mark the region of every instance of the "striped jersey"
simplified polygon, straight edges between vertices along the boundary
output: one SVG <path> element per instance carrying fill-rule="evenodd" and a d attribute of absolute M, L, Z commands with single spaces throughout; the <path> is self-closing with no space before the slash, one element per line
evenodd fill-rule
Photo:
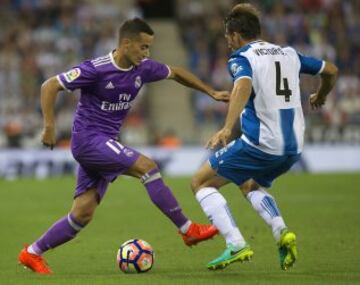
<path fill-rule="evenodd" d="M 304 73 L 314 75 L 320 73 L 324 67 L 324 61 L 305 56 L 299 53 L 292 47 L 281 47 L 277 45 L 260 40 L 249 43 L 232 53 L 228 62 L 228 69 L 233 79 L 234 83 L 241 78 L 248 78 L 252 80 L 252 92 L 250 98 L 241 114 L 240 118 L 242 134 L 242 139 L 252 146 L 264 152 L 274 155 L 287 155 L 301 153 L 303 146 L 305 125 L 300 96 L 300 73 Z"/>

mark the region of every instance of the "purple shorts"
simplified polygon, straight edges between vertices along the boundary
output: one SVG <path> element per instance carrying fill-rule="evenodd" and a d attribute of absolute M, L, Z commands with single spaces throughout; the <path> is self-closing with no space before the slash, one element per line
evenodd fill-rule
<path fill-rule="evenodd" d="M 133 149 L 119 143 L 119 142 L 104 135 L 92 134 L 80 132 L 78 133 L 73 133 L 71 147 L 74 158 L 78 161 L 79 165 L 77 176 L 77 184 L 74 196 L 75 198 L 85 192 L 90 188 L 96 187 L 100 202 L 106 192 L 109 182 L 113 182 L 116 178 L 132 166 L 139 157 L 140 153 Z"/>

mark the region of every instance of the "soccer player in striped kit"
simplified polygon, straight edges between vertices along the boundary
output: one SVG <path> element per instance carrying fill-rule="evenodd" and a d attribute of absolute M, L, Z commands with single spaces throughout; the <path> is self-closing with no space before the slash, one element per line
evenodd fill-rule
<path fill-rule="evenodd" d="M 267 190 L 278 176 L 288 171 L 295 162 L 299 160 L 303 146 L 305 126 L 300 97 L 300 73 L 320 76 L 320 84 L 318 90 L 310 96 L 310 104 L 315 110 L 325 103 L 327 94 L 331 91 L 336 81 L 337 69 L 334 64 L 300 54 L 292 47 L 281 47 L 260 39 L 261 31 L 258 11 L 250 4 L 237 4 L 225 19 L 225 36 L 229 46 L 233 51 L 228 62 L 228 69 L 234 83 L 224 127 L 208 140 L 208 147 L 212 149 L 219 145 L 223 147 L 212 155 L 193 177 L 192 188 L 198 201 L 206 214 L 226 240 L 227 247 L 219 257 L 208 263 L 208 268 L 214 270 L 223 268 L 235 261 L 249 260 L 254 254 L 236 225 L 225 200 L 218 190 L 222 186 L 230 182 L 237 184 L 254 209 L 271 228 L 279 249 L 280 262 L 281 268 L 285 270 L 291 267 L 297 259 L 296 235 L 288 230 L 274 198 Z M 242 136 L 229 142 L 232 130 L 240 117 Z"/>
<path fill-rule="evenodd" d="M 194 88 L 207 94 L 216 100 L 227 101 L 230 94 L 226 91 L 216 91 L 189 72 L 181 68 L 168 66 L 148 58 L 153 40 L 154 34 L 149 25 L 141 19 L 136 18 L 127 21 L 120 27 L 118 47 L 105 56 L 91 60 L 87 60 L 70 70 L 48 80 L 41 87 L 41 105 L 44 118 L 44 125 L 42 139 L 44 145 L 53 148 L 55 141 L 55 127 L 54 106 L 57 93 L 62 90 L 70 90 L 81 89 L 81 96 L 77 106 L 73 125 L 71 145 L 72 154 L 79 164 L 79 169 L 77 175 L 77 184 L 73 204 L 69 214 L 59 220 L 48 229 L 40 238 L 20 252 L 19 262 L 36 272 L 42 274 L 50 274 L 51 271 L 42 256 L 43 253 L 69 241 L 75 237 L 80 230 L 90 222 L 98 205 L 106 192 L 109 183 L 114 181 L 119 175 L 129 175 L 140 179 L 147 191 L 152 201 L 177 227 L 186 245 L 190 246 L 214 236 L 219 231 L 212 225 L 203 225 L 194 223 L 185 216 L 171 191 L 165 184 L 155 162 L 132 148 L 121 144 L 117 139 L 121 125 L 131 107 L 132 102 L 144 84 L 165 79 L 172 79 L 186 86 Z"/>

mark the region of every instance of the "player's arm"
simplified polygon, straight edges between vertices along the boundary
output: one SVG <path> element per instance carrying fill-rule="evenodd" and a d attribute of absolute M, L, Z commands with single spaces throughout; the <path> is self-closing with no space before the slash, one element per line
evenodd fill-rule
<path fill-rule="evenodd" d="M 297 53 L 300 63 L 300 73 L 314 75 L 320 75 L 320 84 L 318 89 L 316 93 L 312 94 L 309 99 L 312 109 L 316 109 L 321 107 L 325 103 L 327 95 L 331 91 L 335 84 L 338 72 L 337 68 L 333 63 L 325 61 L 320 60 L 310 56 L 306 56 L 300 53 Z"/>
<path fill-rule="evenodd" d="M 43 121 L 44 123 L 42 137 L 42 143 L 46 146 L 52 149 L 54 146 L 56 141 L 55 132 L 55 117 L 54 110 L 57 94 L 60 90 L 72 91 L 76 89 L 79 89 L 91 86 L 97 82 L 97 73 L 95 68 L 91 61 L 84 61 L 79 65 L 69 70 L 51 78 L 44 82 L 41 87 L 41 107 L 43 115 Z"/>
<path fill-rule="evenodd" d="M 241 129 L 240 120 L 237 120 L 237 121 L 234 125 L 230 136 L 228 140 L 229 142 L 236 139 L 241 137 L 242 133 Z"/>
<path fill-rule="evenodd" d="M 246 77 L 237 80 L 234 85 L 230 98 L 229 106 L 228 111 L 225 122 L 224 127 L 219 131 L 208 141 L 206 146 L 212 149 L 219 145 L 226 146 L 232 133 L 234 126 L 239 119 L 239 117 L 243 110 L 250 97 L 252 88 L 252 82 L 250 78 Z"/>
<path fill-rule="evenodd" d="M 229 92 L 227 91 L 217 91 L 212 88 L 212 87 L 205 83 L 192 73 L 184 69 L 185 68 L 169 66 L 170 72 L 168 79 L 172 79 L 183 85 L 200 91 L 206 94 L 207 94 L 213 98 L 218 101 L 223 101 L 227 102 L 229 99 Z"/>
<path fill-rule="evenodd" d="M 56 141 L 55 130 L 55 117 L 54 108 L 56 100 L 57 94 L 60 91 L 64 89 L 60 84 L 56 77 L 51 77 L 42 84 L 41 89 L 41 108 L 43 116 L 43 125 L 42 138 L 41 140 L 44 145 L 53 149 Z"/>
<path fill-rule="evenodd" d="M 334 86 L 336 81 L 338 70 L 336 66 L 333 63 L 324 61 L 324 67 L 320 73 L 320 84 L 317 92 L 311 95 L 310 96 L 310 104 L 312 108 L 313 109 L 317 109 L 324 105 L 327 96 Z"/>

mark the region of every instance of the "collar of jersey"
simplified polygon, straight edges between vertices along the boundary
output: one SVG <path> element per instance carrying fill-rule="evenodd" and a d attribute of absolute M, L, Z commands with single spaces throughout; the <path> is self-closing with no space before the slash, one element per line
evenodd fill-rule
<path fill-rule="evenodd" d="M 129 71 L 133 69 L 134 67 L 133 65 L 128 68 L 122 68 L 117 65 L 114 59 L 113 55 L 113 51 L 112 50 L 109 54 L 111 61 L 111 62 L 115 68 L 121 71 Z"/>
<path fill-rule="evenodd" d="M 231 57 L 238 55 L 239 53 L 247 51 L 251 46 L 251 44 L 258 43 L 256 42 L 260 42 L 263 40 L 258 39 L 260 40 L 257 40 L 250 42 L 244 46 L 238 49 L 231 54 Z"/>

